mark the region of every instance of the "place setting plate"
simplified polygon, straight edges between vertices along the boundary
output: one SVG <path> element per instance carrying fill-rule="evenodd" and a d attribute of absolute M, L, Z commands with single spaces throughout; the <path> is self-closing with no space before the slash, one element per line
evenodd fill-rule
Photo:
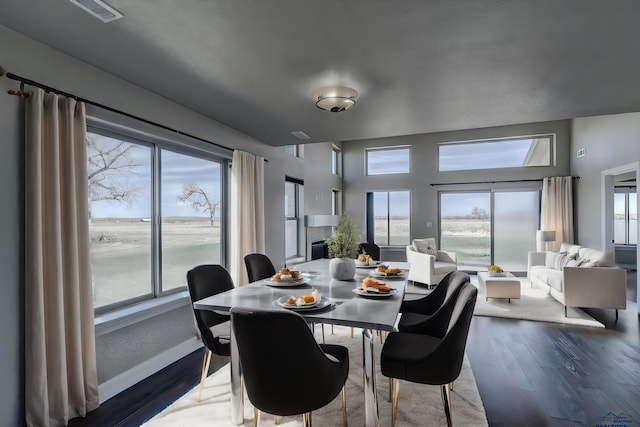
<path fill-rule="evenodd" d="M 374 271 L 370 272 L 370 276 L 376 278 L 382 278 L 391 280 L 396 279 L 404 279 L 406 275 L 407 271 L 405 270 L 399 270 L 401 271 L 397 274 L 393 275 L 388 275 L 374 270 Z"/>
<path fill-rule="evenodd" d="M 368 263 L 364 263 L 357 261 L 356 262 L 356 267 L 359 268 L 376 268 L 383 264 L 379 261 L 375 261 Z"/>
<path fill-rule="evenodd" d="M 354 289 L 353 288 L 353 292 L 360 296 L 371 298 L 388 298 L 392 296 L 397 294 L 397 290 L 391 287 L 391 291 L 386 293 L 375 290 L 375 288 L 365 288 L 359 287 Z"/>
<path fill-rule="evenodd" d="M 307 283 L 310 281 L 309 277 L 304 277 L 304 276 L 298 279 L 282 280 L 277 281 L 270 278 L 264 280 L 264 284 L 273 287 L 293 287 L 302 285 Z"/>
<path fill-rule="evenodd" d="M 305 311 L 320 310 L 326 308 L 332 304 L 330 299 L 326 297 L 322 296 L 320 301 L 305 304 L 301 305 L 291 304 L 286 304 L 286 301 L 290 298 L 298 298 L 289 294 L 288 296 L 283 296 L 274 301 L 274 304 L 277 306 L 295 311 Z"/>

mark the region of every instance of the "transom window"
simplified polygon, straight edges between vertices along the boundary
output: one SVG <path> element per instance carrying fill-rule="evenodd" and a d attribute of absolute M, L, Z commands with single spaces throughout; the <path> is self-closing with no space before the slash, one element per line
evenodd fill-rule
<path fill-rule="evenodd" d="M 554 164 L 554 135 L 539 135 L 523 137 L 438 144 L 439 171 L 451 171 L 480 169 L 513 168 L 540 166 L 550 166 Z"/>
<path fill-rule="evenodd" d="M 366 175 L 376 175 L 391 174 L 410 173 L 410 147 L 406 146 L 400 147 L 384 148 L 376 148 L 366 149 L 365 153 L 366 157 Z"/>
<path fill-rule="evenodd" d="M 135 133 L 127 134 L 89 126 L 87 136 L 87 148 L 90 197 L 90 244 L 95 310 L 100 312 L 142 300 L 186 289 L 186 272 L 198 264 L 222 263 L 224 247 L 222 227 L 226 204 L 222 189 L 226 180 L 223 176 L 224 159 L 208 154 L 195 155 L 186 148 L 182 151 L 172 145 L 171 149 L 160 141 L 141 140 Z"/>
<path fill-rule="evenodd" d="M 332 174 L 340 176 L 342 176 L 342 153 L 340 149 L 334 145 L 333 147 L 332 145 Z"/>

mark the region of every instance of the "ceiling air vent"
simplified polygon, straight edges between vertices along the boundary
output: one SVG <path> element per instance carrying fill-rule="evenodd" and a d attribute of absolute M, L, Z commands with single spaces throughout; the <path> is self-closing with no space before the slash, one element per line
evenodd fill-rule
<path fill-rule="evenodd" d="M 103 22 L 106 23 L 122 18 L 123 18 L 123 14 L 122 14 L 108 4 L 101 0 L 69 0 L 69 1 Z"/>

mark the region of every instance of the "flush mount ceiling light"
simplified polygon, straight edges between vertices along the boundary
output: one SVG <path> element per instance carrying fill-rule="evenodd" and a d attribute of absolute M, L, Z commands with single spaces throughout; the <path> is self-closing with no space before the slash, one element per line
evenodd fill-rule
<path fill-rule="evenodd" d="M 355 104 L 358 93 L 355 89 L 343 86 L 328 86 L 319 89 L 315 94 L 316 106 L 321 109 L 333 112 L 340 112 L 346 110 Z"/>

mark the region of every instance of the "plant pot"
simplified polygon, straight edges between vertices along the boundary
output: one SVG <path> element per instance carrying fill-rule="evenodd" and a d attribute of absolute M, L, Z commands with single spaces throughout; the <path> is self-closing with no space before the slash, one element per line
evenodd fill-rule
<path fill-rule="evenodd" d="M 355 259 L 349 258 L 332 258 L 330 261 L 329 268 L 331 276 L 334 279 L 344 281 L 351 280 L 355 277 L 356 268 Z"/>

